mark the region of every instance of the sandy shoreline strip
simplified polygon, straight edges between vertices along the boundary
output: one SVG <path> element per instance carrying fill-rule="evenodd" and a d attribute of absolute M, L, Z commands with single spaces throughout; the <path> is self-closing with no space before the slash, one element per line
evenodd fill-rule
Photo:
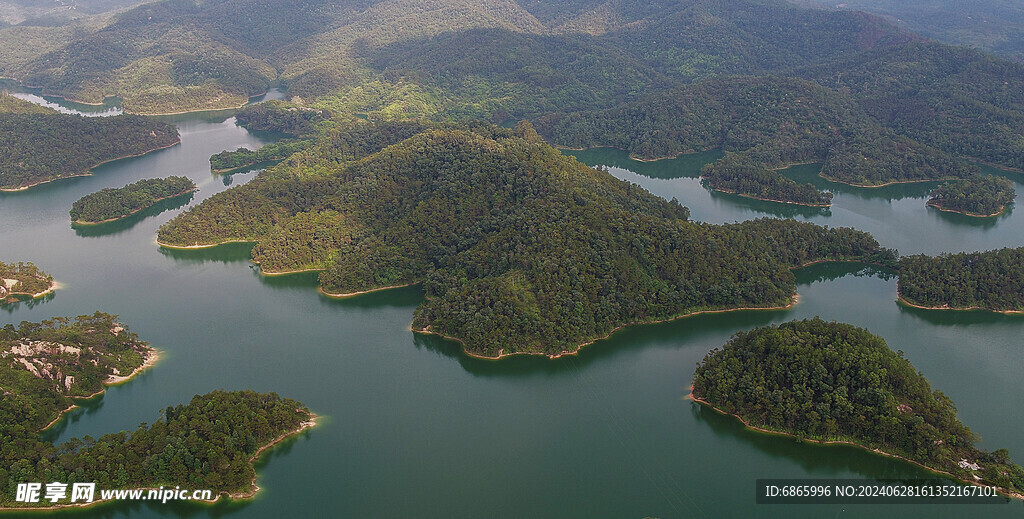
<path fill-rule="evenodd" d="M 733 194 L 742 197 L 756 200 L 780 203 L 817 208 L 827 208 L 831 207 L 831 204 L 816 204 L 808 203 L 765 198 L 743 193 L 740 193 L 736 191 L 722 188 L 712 187 L 708 186 L 711 190 L 729 194 Z"/>
<path fill-rule="evenodd" d="M 411 283 L 382 287 L 349 293 L 338 294 L 325 291 L 322 287 L 318 287 L 318 291 L 325 296 L 334 299 L 343 299 L 365 294 L 367 294 L 381 291 L 407 287 L 419 284 L 422 281 L 417 281 Z"/>
<path fill-rule="evenodd" d="M 155 243 L 161 247 L 176 250 L 188 250 L 205 249 L 233 243 L 258 243 L 253 240 L 244 240 L 240 239 L 238 240 L 231 240 L 210 244 L 201 244 L 185 246 L 180 246 L 167 244 L 155 239 Z"/>
<path fill-rule="evenodd" d="M 55 280 L 52 280 L 50 285 L 47 289 L 41 292 L 33 294 L 25 292 L 9 291 L 6 296 L 26 296 L 32 299 L 37 299 L 45 296 L 63 287 L 60 283 Z M 1 305 L 4 301 L 0 301 Z"/>
<path fill-rule="evenodd" d="M 847 445 L 885 456 L 898 459 L 910 463 L 934 473 L 946 475 L 955 480 L 970 485 L 985 486 L 978 482 L 960 478 L 946 471 L 925 465 L 916 461 L 899 455 L 886 452 L 876 448 L 871 448 L 854 442 L 839 440 L 832 441 L 803 438 L 801 441 L 823 445 Z M 783 436 L 793 438 L 798 438 L 795 434 L 763 428 L 751 425 L 738 414 L 729 413 L 704 400 L 697 397 L 692 393 L 693 386 L 689 386 L 691 391 L 685 398 L 712 409 L 719 414 L 733 417 L 740 421 L 746 428 L 762 433 Z M 1000 487 L 996 487 L 1005 495 L 1012 498 L 1024 500 L 1024 495 L 1019 494 Z"/>
<path fill-rule="evenodd" d="M 249 459 L 249 463 L 255 463 L 260 456 L 265 452 L 291 437 L 313 428 L 317 426 L 318 422 L 319 416 L 314 413 L 310 412 L 308 419 L 300 423 L 299 427 L 294 430 L 285 432 L 273 440 L 256 451 Z M 223 493 L 207 503 L 215 503 L 222 497 L 227 497 L 231 499 L 250 499 L 254 497 L 260 489 L 256 482 L 256 476 L 252 480 L 250 490 L 245 492 L 227 493 Z"/>
<path fill-rule="evenodd" d="M 985 311 L 1007 315 L 1024 315 L 1024 311 L 1020 310 L 997 310 L 985 307 L 970 307 L 928 306 L 919 305 L 911 302 L 903 297 L 902 295 L 898 295 L 898 303 L 915 308 L 927 310 L 963 311 Z"/>
<path fill-rule="evenodd" d="M 941 211 L 955 213 L 973 217 L 983 218 L 999 216 L 1005 213 L 1008 207 L 1004 204 L 998 212 L 990 214 L 984 214 L 974 213 L 945 208 L 938 204 L 930 200 L 925 205 L 929 206 Z"/>

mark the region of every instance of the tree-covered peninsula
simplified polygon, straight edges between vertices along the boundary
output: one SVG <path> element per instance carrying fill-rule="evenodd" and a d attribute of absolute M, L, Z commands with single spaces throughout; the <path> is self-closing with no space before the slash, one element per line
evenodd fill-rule
<path fill-rule="evenodd" d="M 53 290 L 56 284 L 53 277 L 40 269 L 31 262 L 4 263 L 0 261 L 0 304 L 17 301 L 20 296 L 39 297 Z"/>
<path fill-rule="evenodd" d="M 1006 449 L 989 452 L 974 447 L 977 437 L 957 419 L 954 403 L 929 383 L 900 352 L 893 352 L 882 338 L 854 326 L 815 318 L 774 325 L 738 333 L 721 348 L 710 351 L 698 366 L 693 381 L 693 398 L 720 411 L 738 416 L 748 426 L 823 442 L 846 442 L 904 458 L 973 483 L 976 479 L 1018 494 L 1024 487 L 1024 469 L 1010 461 Z"/>
<path fill-rule="evenodd" d="M 77 224 L 95 224 L 117 220 L 136 213 L 151 206 L 159 201 L 193 192 L 198 188 L 191 179 L 181 176 L 174 176 L 166 178 L 145 179 L 120 188 L 106 188 L 81 198 L 74 203 L 70 212 L 71 220 Z"/>
<path fill-rule="evenodd" d="M 1015 190 L 1014 183 L 1008 179 L 992 175 L 976 175 L 966 179 L 945 184 L 931 192 L 927 205 L 932 206 L 944 211 L 950 211 L 978 217 L 995 216 L 1003 213 L 1008 205 L 1014 202 L 1015 196 Z"/>
<path fill-rule="evenodd" d="M 939 309 L 985 309 L 999 312 L 1014 313 L 1024 312 L 1024 248 L 1005 248 L 993 251 L 951 254 L 944 254 L 937 257 L 922 255 L 907 256 L 900 260 L 898 289 L 901 301 L 912 306 Z"/>
<path fill-rule="evenodd" d="M 851 259 L 894 264 L 894 252 L 882 249 L 869 234 L 844 228 L 830 229 L 788 220 L 764 219 L 729 225 L 708 225 L 689 222 L 686 208 L 581 164 L 545 144 L 527 123 L 510 130 L 489 125 L 428 127 L 418 123 L 377 124 L 361 122 L 331 131 L 313 147 L 268 170 L 248 184 L 225 191 L 173 219 L 159 230 L 158 242 L 169 247 L 209 246 L 231 241 L 256 241 L 253 258 L 267 274 L 309 269 L 319 270 L 322 289 L 329 294 L 344 295 L 421 282 L 428 296 L 415 313 L 414 328 L 460 339 L 468 353 L 493 358 L 520 352 L 562 355 L 630 323 L 657 321 L 706 310 L 779 307 L 791 304 L 796 285 L 790 269 L 813 261 Z"/>
<path fill-rule="evenodd" d="M 119 158 L 139 155 L 158 149 L 169 147 L 179 142 L 177 129 L 168 123 L 131 115 L 91 118 L 61 113 L 48 109 L 44 111 L 27 111 L 21 103 L 13 103 L 10 96 L 0 93 L 0 108 L 14 106 L 14 112 L 0 112 L 0 149 L 5 150 L 0 156 L 0 190 L 7 191 L 21 190 L 42 183 L 63 178 L 86 175 L 96 166 Z"/>
<path fill-rule="evenodd" d="M 109 434 L 95 440 L 88 436 L 56 445 L 40 439 L 39 430 L 56 421 L 63 411 L 73 406 L 76 398 L 88 397 L 103 392 L 105 385 L 126 380 L 156 360 L 155 350 L 118 322 L 116 316 L 98 312 L 73 318 L 56 318 L 38 323 L 25 322 L 0 328 L 0 489 L 0 508 L 67 506 L 70 501 L 27 503 L 14 502 L 14 489 L 20 482 L 96 482 L 98 501 L 99 490 L 167 487 L 202 488 L 241 497 L 252 496 L 254 476 L 253 458 L 270 444 L 311 425 L 314 416 L 300 403 L 272 394 L 260 394 L 250 391 L 212 393 L 194 398 L 189 404 L 167 407 L 153 424 L 142 424 L 134 431 Z"/>

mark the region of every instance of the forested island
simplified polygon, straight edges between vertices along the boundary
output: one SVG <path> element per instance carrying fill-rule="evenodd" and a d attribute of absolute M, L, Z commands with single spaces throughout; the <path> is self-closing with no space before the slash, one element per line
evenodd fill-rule
<path fill-rule="evenodd" d="M 911 306 L 936 309 L 958 310 L 983 309 L 1006 313 L 1024 313 L 1024 248 L 1004 248 L 992 251 L 941 255 L 937 257 L 922 255 L 907 256 L 900 260 L 898 289 L 900 301 Z"/>
<path fill-rule="evenodd" d="M 1024 469 L 1010 461 L 1005 448 L 990 452 L 976 448 L 977 436 L 958 420 L 953 402 L 929 383 L 900 352 L 893 352 L 882 338 L 854 326 L 815 318 L 774 325 L 738 333 L 721 348 L 710 351 L 698 366 L 694 376 L 692 395 L 696 401 L 740 418 L 748 427 L 787 434 L 812 441 L 848 443 L 902 458 L 954 476 L 964 481 L 995 485 L 1019 495 L 1024 488 Z"/>
<path fill-rule="evenodd" d="M 822 260 L 865 260 L 895 266 L 895 252 L 881 248 L 869 234 L 845 228 L 831 229 L 789 220 L 761 219 L 727 226 L 690 223 L 686 208 L 577 162 L 545 144 L 527 122 L 510 129 L 488 125 L 432 126 L 419 123 L 357 123 L 328 132 L 315 146 L 267 170 L 248 184 L 217 194 L 162 226 L 157 242 L 170 247 L 203 247 L 231 241 L 256 241 L 252 259 L 267 273 L 319 269 L 321 287 L 326 294 L 346 295 L 421 282 L 428 296 L 415 313 L 413 329 L 460 339 L 469 354 L 495 358 L 516 353 L 564 355 L 627 324 L 663 320 L 702 311 L 784 307 L 792 303 L 795 290 L 792 268 Z"/>
<path fill-rule="evenodd" d="M 218 391 L 193 398 L 189 404 L 167 407 L 156 422 L 140 425 L 138 430 L 105 435 L 95 440 L 88 436 L 57 445 L 41 440 L 38 431 L 55 422 L 66 409 L 74 406 L 74 399 L 100 394 L 106 385 L 127 380 L 156 360 L 156 351 L 121 324 L 115 316 L 98 312 L 73 318 L 56 318 L 38 323 L 23 322 L 19 327 L 8 325 L 0 330 L 0 392 L 0 485 L 7 490 L 26 482 L 95 482 L 98 489 L 175 487 L 208 489 L 238 497 L 249 497 L 255 492 L 253 460 L 266 447 L 312 425 L 315 416 L 299 403 L 272 393 L 260 394 L 250 391 L 228 392 Z M 0 494 L 0 507 L 13 508 L 68 506 L 68 502 L 17 503 L 14 491 Z"/>
<path fill-rule="evenodd" d="M 19 297 L 24 296 L 33 298 L 40 297 L 52 291 L 57 287 L 53 277 L 40 269 L 31 262 L 4 263 L 0 261 L 0 305 L 18 301 Z"/>
<path fill-rule="evenodd" d="M 961 213 L 969 216 L 982 217 L 996 216 L 1003 213 L 1008 205 L 1015 201 L 1015 190 L 1014 183 L 1008 179 L 992 175 L 977 175 L 966 179 L 945 184 L 931 192 L 927 205 L 935 207 L 941 210 Z"/>
<path fill-rule="evenodd" d="M 728 153 L 725 157 L 712 164 L 703 167 L 701 178 L 703 184 L 711 189 L 761 200 L 819 207 L 830 207 L 833 193 L 821 191 L 811 184 L 800 184 L 786 177 L 777 171 L 765 168 L 744 154 Z"/>
<path fill-rule="evenodd" d="M 38 106 L 30 109 L 24 106 L 29 103 L 0 93 L 0 109 L 10 109 L 0 112 L 0 149 L 5 150 L 0 156 L 0 191 L 18 191 L 42 183 L 64 178 L 86 175 L 96 166 L 116 159 L 139 155 L 176 144 L 180 141 L 176 127 L 168 123 L 131 115 L 96 118 L 89 118 L 78 115 L 63 114 L 51 109 L 37 110 Z"/>
<path fill-rule="evenodd" d="M 159 201 L 193 192 L 198 188 L 191 179 L 181 176 L 174 176 L 166 178 L 145 179 L 120 188 L 106 188 L 81 198 L 74 203 L 70 212 L 71 220 L 76 224 L 95 224 L 113 221 L 129 216 L 150 207 Z"/>

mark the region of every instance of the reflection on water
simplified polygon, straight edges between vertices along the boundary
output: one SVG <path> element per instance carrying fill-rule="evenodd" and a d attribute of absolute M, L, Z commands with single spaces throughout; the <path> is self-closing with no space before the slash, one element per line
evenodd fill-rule
<path fill-rule="evenodd" d="M 724 153 L 720 150 L 715 150 L 681 155 L 675 158 L 655 161 L 638 161 L 630 158 L 628 152 L 614 148 L 594 148 L 585 150 L 561 150 L 564 154 L 573 156 L 579 161 L 592 166 L 600 165 L 630 170 L 649 178 L 665 179 L 684 178 L 699 178 L 702 167 L 723 157 Z"/>
<path fill-rule="evenodd" d="M 158 215 L 165 211 L 179 209 L 189 204 L 194 196 L 194 191 L 182 195 L 162 200 L 151 206 L 130 216 L 113 221 L 99 224 L 81 225 L 72 223 L 72 227 L 75 231 L 76 235 L 82 237 L 99 237 L 115 235 L 127 231 L 146 218 Z"/>
<path fill-rule="evenodd" d="M 872 454 L 854 446 L 842 445 L 826 445 L 800 441 L 794 438 L 756 431 L 746 427 L 735 417 L 722 414 L 701 404 L 691 401 L 691 414 L 696 421 L 711 428 L 717 436 L 734 439 L 752 447 L 772 458 L 780 458 L 798 463 L 807 473 L 808 477 L 825 478 L 853 473 L 865 478 L 878 479 L 920 479 L 931 473 L 908 463 L 901 463 L 885 456 Z"/>
<path fill-rule="evenodd" d="M 104 393 L 85 399 L 75 399 L 74 404 L 78 407 L 70 411 L 66 412 L 62 415 L 62 419 L 49 428 L 43 431 L 40 436 L 43 441 L 52 442 L 57 441 L 70 426 L 78 422 L 87 416 L 95 414 L 102 409 L 104 400 Z"/>
<path fill-rule="evenodd" d="M 476 376 L 515 378 L 543 373 L 547 374 L 574 373 L 590 365 L 618 358 L 630 358 L 652 349 L 674 349 L 685 348 L 709 335 L 728 334 L 737 328 L 738 322 L 743 326 L 752 328 L 778 321 L 791 311 L 787 310 L 758 310 L 727 312 L 695 315 L 667 322 L 636 325 L 623 328 L 606 339 L 599 340 L 583 348 L 576 354 L 553 359 L 538 355 L 515 355 L 498 360 L 480 359 L 466 355 L 458 342 L 435 335 L 425 334 L 414 334 L 414 343 L 416 347 L 454 359 L 468 372 Z"/>
<path fill-rule="evenodd" d="M 1024 324 L 1024 315 L 1016 314 L 1004 314 L 982 310 L 934 310 L 917 308 L 897 303 L 900 313 L 926 322 L 932 325 L 941 326 L 965 326 L 999 324 L 1006 324 L 1017 325 Z"/>
<path fill-rule="evenodd" d="M 785 218 L 795 218 L 800 217 L 807 219 L 817 216 L 823 216 L 827 217 L 832 215 L 831 209 L 827 207 L 814 207 L 810 206 L 766 201 L 734 194 L 709 189 L 709 195 L 712 200 L 728 203 L 758 211 L 769 213 L 776 217 Z"/>
<path fill-rule="evenodd" d="M 255 244 L 251 242 L 234 242 L 213 247 L 194 249 L 175 249 L 163 247 L 159 247 L 159 253 L 178 262 L 200 264 L 209 262 L 228 263 L 234 263 L 247 262 L 251 260 L 251 251 Z"/>
<path fill-rule="evenodd" d="M 10 314 L 22 309 L 31 309 L 48 302 L 52 301 L 57 296 L 57 290 L 38 298 L 32 298 L 29 296 L 23 296 L 19 295 L 9 296 L 6 300 L 0 301 L 0 309 Z M 13 300 L 13 302 L 7 302 Z"/>
<path fill-rule="evenodd" d="M 860 277 L 875 277 L 885 280 L 896 279 L 896 273 L 888 269 L 875 265 L 856 262 L 830 262 L 816 264 L 793 270 L 797 285 L 810 285 L 814 283 L 836 280 L 847 276 Z"/>

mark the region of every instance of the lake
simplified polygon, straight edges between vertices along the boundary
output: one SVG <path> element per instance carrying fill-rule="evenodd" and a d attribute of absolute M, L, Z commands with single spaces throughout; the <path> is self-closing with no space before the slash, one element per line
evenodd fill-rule
<path fill-rule="evenodd" d="M 272 450 L 257 464 L 259 493 L 253 501 L 210 505 L 118 503 L 58 514 L 64 517 L 440 517 L 879 517 L 1021 517 L 1024 504 L 935 506 L 821 505 L 803 507 L 754 504 L 755 478 L 928 477 L 920 468 L 849 447 L 804 445 L 785 438 L 746 431 L 736 420 L 713 413 L 685 399 L 696 363 L 738 331 L 797 318 L 818 316 L 866 327 L 897 349 L 958 404 L 961 419 L 983 438 L 982 448 L 1008 448 L 1018 464 L 1024 460 L 1022 369 L 1024 318 L 979 312 L 936 313 L 897 306 L 895 279 L 858 264 L 819 265 L 797 271 L 801 303 L 789 310 L 715 314 L 628 328 L 571 356 L 556 360 L 517 357 L 495 362 L 468 358 L 451 341 L 413 334 L 408 327 L 423 293 L 415 287 L 335 301 L 317 294 L 315 273 L 266 278 L 249 262 L 249 245 L 237 244 L 199 251 L 169 251 L 155 245 L 159 225 L 211 195 L 252 179 L 256 173 L 217 176 L 210 173 L 208 156 L 226 149 L 259 146 L 280 136 L 251 133 L 236 125 L 230 111 L 165 117 L 179 126 L 181 145 L 98 167 L 93 176 L 62 180 L 17 193 L 0 193 L 0 261 L 33 261 L 64 286 L 47 299 L 0 308 L 0 325 L 103 311 L 120 315 L 125 324 L 164 353 L 159 365 L 133 380 L 85 403 L 44 435 L 53 440 L 114 432 L 157 420 L 161 409 L 215 389 L 272 391 L 301 401 L 323 417 L 321 425 Z M 786 216 L 831 226 L 852 226 L 872 232 L 882 244 L 913 254 L 1024 246 L 1021 211 L 982 221 L 936 211 L 923 205 L 931 185 L 902 185 L 870 190 L 819 182 L 837 193 L 831 210 L 821 211 L 709 193 L 697 181 L 700 165 L 715 158 L 714 152 L 653 163 L 637 163 L 615 149 L 572 153 L 588 164 L 611 166 L 611 173 L 690 207 L 694 220 L 728 222 L 766 216 Z M 75 231 L 67 213 L 76 199 L 97 190 L 168 175 L 188 175 L 200 188 L 186 207 L 179 201 L 113 224 Z M 788 171 L 798 178 L 814 178 L 814 165 Z M 1019 183 L 1024 175 L 1005 174 Z"/>

